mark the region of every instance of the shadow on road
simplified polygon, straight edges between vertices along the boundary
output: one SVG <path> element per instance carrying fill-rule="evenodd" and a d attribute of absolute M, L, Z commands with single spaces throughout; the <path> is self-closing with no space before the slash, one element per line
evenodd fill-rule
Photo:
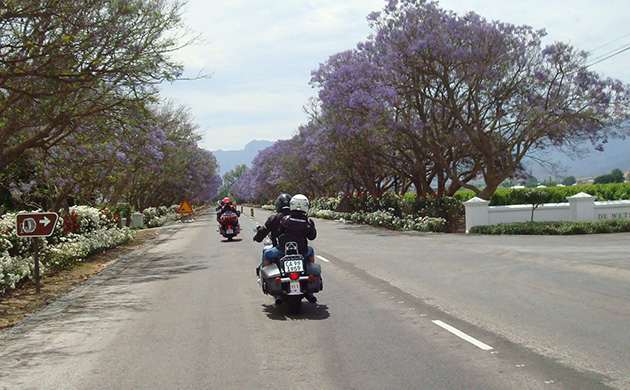
<path fill-rule="evenodd" d="M 243 240 L 240 238 L 235 238 L 231 240 L 224 239 L 226 240 L 221 240 L 221 243 L 226 243 L 239 242 Z"/>
<path fill-rule="evenodd" d="M 330 316 L 327 305 L 319 304 L 311 304 L 303 302 L 301 313 L 297 314 L 289 314 L 286 307 L 283 305 L 277 306 L 274 304 L 263 304 L 262 306 L 265 313 L 270 319 L 282 321 L 293 320 L 324 320 L 329 318 Z"/>

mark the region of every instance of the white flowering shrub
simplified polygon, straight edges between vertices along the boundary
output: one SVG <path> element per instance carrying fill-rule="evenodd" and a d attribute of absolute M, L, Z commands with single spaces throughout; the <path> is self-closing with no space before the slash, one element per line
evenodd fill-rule
<path fill-rule="evenodd" d="M 152 227 L 157 227 L 162 226 L 169 222 L 174 221 L 181 219 L 181 215 L 174 213 L 170 213 L 163 216 L 161 216 L 154 218 L 150 220 L 146 223 L 147 227 L 151 228 Z"/>
<path fill-rule="evenodd" d="M 315 199 L 311 203 L 311 208 L 324 211 L 324 210 L 329 211 L 335 210 L 339 205 L 341 201 L 341 197 L 324 197 Z"/>
<path fill-rule="evenodd" d="M 93 207 L 87 206 L 73 206 L 69 208 L 69 214 L 76 216 L 75 220 L 78 225 L 78 231 L 81 233 L 85 233 L 102 228 L 105 221 L 101 219 L 101 213 L 99 209 Z"/>
<path fill-rule="evenodd" d="M 408 231 L 424 231 L 443 232 L 446 221 L 442 218 L 422 217 L 406 216 L 402 218 L 398 217 L 393 214 L 393 210 L 379 211 L 368 213 L 364 212 L 344 213 L 327 210 L 311 210 L 309 213 L 310 216 L 318 218 L 338 220 L 345 222 L 350 222 L 392 229 Z"/>
<path fill-rule="evenodd" d="M 0 252 L 0 293 L 3 293 L 9 289 L 14 289 L 19 282 L 28 278 L 33 274 L 34 260 L 30 257 L 27 258 L 15 257 L 10 256 L 8 252 Z"/>
<path fill-rule="evenodd" d="M 143 210 L 142 213 L 145 221 L 150 221 L 163 215 L 164 214 L 161 214 L 159 209 L 155 207 L 150 207 Z"/>
<path fill-rule="evenodd" d="M 25 257 L 29 255 L 32 247 L 30 239 L 17 236 L 16 223 L 16 217 L 17 213 L 8 213 L 0 216 L 0 253 L 7 251 L 12 256 Z"/>
<path fill-rule="evenodd" d="M 61 270 L 78 261 L 82 261 L 90 255 L 133 240 L 134 232 L 127 228 L 118 228 L 119 218 L 108 210 L 101 210 L 86 206 L 72 206 L 67 213 L 62 213 L 52 236 L 41 240 L 40 259 L 42 273 Z M 33 277 L 34 261 L 32 254 L 32 239 L 17 236 L 15 213 L 8 213 L 0 216 L 0 294 L 12 289 L 22 281 Z"/>
<path fill-rule="evenodd" d="M 345 213 L 337 212 L 329 210 L 315 210 L 311 209 L 309 212 L 309 216 L 319 218 L 333 220 L 348 220 L 350 213 Z"/>
<path fill-rule="evenodd" d="M 184 216 L 181 214 L 176 214 L 179 209 L 179 205 L 173 205 L 169 207 L 163 206 L 157 207 L 152 207 L 145 209 L 142 213 L 144 217 L 145 225 L 150 228 L 162 226 L 169 222 L 179 220 Z"/>
<path fill-rule="evenodd" d="M 44 265 L 53 270 L 59 270 L 67 267 L 72 264 L 83 260 L 92 254 L 98 253 L 121 244 L 127 243 L 133 239 L 134 235 L 134 231 L 126 227 L 124 228 L 102 229 L 94 231 L 81 235 L 72 233 L 61 239 L 59 244 L 53 246 L 49 246 L 44 249 Z"/>

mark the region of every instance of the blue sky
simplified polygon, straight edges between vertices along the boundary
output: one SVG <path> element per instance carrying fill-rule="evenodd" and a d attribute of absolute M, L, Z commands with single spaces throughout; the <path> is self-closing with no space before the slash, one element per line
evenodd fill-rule
<path fill-rule="evenodd" d="M 308 84 L 312 72 L 332 54 L 355 47 L 358 42 L 365 40 L 371 32 L 365 18 L 371 12 L 381 10 L 386 2 L 380 0 L 188 0 L 184 16 L 191 33 L 201 35 L 200 41 L 175 53 L 174 58 L 186 66 L 186 77 L 193 77 L 200 73 L 211 74 L 211 78 L 191 81 L 181 81 L 162 86 L 162 96 L 189 108 L 203 138 L 199 145 L 209 150 L 240 150 L 252 139 L 273 140 L 290 138 L 299 126 L 308 120 L 303 108 L 316 93 Z M 441 0 L 440 6 L 461 14 L 472 10 L 488 19 L 547 29 L 548 41 L 568 41 L 578 48 L 592 51 L 594 58 L 630 44 L 630 27 L 627 22 L 630 4 L 627 0 L 609 0 L 598 2 L 590 0 Z M 597 71 L 630 84 L 630 50 L 591 67 Z"/>

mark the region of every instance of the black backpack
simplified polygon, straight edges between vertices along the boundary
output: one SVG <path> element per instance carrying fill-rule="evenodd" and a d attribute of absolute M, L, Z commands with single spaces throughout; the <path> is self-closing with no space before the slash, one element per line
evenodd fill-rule
<path fill-rule="evenodd" d="M 307 239 L 303 236 L 298 234 L 292 233 L 284 233 L 278 237 L 278 249 L 282 251 L 283 255 L 306 254 L 308 250 Z"/>

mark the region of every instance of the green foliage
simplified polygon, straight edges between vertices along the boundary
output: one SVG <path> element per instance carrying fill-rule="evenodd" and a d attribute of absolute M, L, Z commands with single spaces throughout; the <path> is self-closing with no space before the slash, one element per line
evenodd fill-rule
<path fill-rule="evenodd" d="M 536 187 L 539 183 L 538 179 L 536 177 L 532 176 L 528 178 L 525 184 L 525 187 L 532 188 L 532 187 Z"/>
<path fill-rule="evenodd" d="M 490 205 L 493 206 L 523 204 L 531 204 L 531 202 L 527 202 L 525 198 L 526 191 L 535 191 L 546 192 L 550 194 L 547 203 L 559 203 L 568 202 L 567 198 L 582 192 L 596 196 L 598 201 L 626 200 L 630 198 L 630 183 L 612 183 L 610 184 L 603 184 L 560 187 L 550 187 L 538 189 L 525 190 L 521 189 L 508 189 L 500 188 L 490 197 Z M 465 202 L 476 196 L 473 191 L 460 191 L 456 193 L 455 197 L 463 202 Z"/>
<path fill-rule="evenodd" d="M 564 222 L 538 222 L 512 223 L 483 226 L 476 226 L 470 229 L 470 234 L 499 234 L 544 235 L 565 235 L 588 234 L 609 233 L 630 232 L 630 220 L 624 219 L 614 219 L 616 220 L 600 221 Z"/>
<path fill-rule="evenodd" d="M 573 176 L 569 176 L 562 180 L 561 184 L 562 184 L 565 186 L 571 186 L 577 183 L 577 181 L 575 177 Z"/>
<path fill-rule="evenodd" d="M 621 183 L 625 181 L 623 172 L 619 169 L 614 169 L 610 174 L 599 176 L 595 178 L 594 183 L 595 184 Z"/>
<path fill-rule="evenodd" d="M 221 199 L 227 196 L 233 196 L 231 192 L 231 188 L 233 184 L 237 182 L 243 175 L 247 168 L 248 167 L 244 164 L 237 166 L 233 169 L 227 172 L 223 175 L 223 183 L 216 198 Z"/>
<path fill-rule="evenodd" d="M 312 201 L 311 206 L 312 212 L 321 212 L 317 216 L 324 218 L 341 218 L 355 222 L 402 230 L 412 230 L 450 232 L 455 231 L 460 220 L 464 215 L 464 207 L 461 201 L 452 197 L 442 197 L 431 199 L 424 197 L 418 197 L 414 194 L 407 194 L 402 197 L 391 193 L 387 193 L 378 199 L 368 194 L 348 198 L 355 213 L 336 213 L 335 211 L 342 198 L 319 198 Z"/>
<path fill-rule="evenodd" d="M 440 218 L 424 217 L 416 217 L 408 215 L 399 217 L 388 211 L 363 212 L 343 213 L 326 210 L 314 210 L 308 213 L 314 217 L 328 219 L 342 220 L 344 221 L 397 230 L 410 231 L 439 232 L 444 232 L 446 225 L 446 221 Z"/>

